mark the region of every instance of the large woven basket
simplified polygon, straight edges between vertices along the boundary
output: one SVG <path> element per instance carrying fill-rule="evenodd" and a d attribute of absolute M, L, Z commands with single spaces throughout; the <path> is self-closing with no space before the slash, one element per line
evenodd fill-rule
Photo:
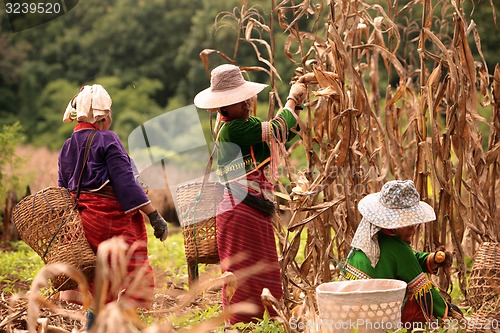
<path fill-rule="evenodd" d="M 216 182 L 205 182 L 202 189 L 202 182 L 194 182 L 178 186 L 176 193 L 178 214 L 183 233 L 186 258 L 188 262 L 212 264 L 217 263 L 219 259 L 217 247 L 216 216 L 217 207 L 222 199 L 224 186 Z"/>
<path fill-rule="evenodd" d="M 474 312 L 468 324 L 467 332 L 500 332 L 500 243 L 490 242 L 484 242 L 477 251 L 471 271 L 469 282 L 467 295 Z"/>
<path fill-rule="evenodd" d="M 320 321 L 320 331 L 325 332 L 363 332 L 384 332 L 388 330 L 395 331 L 401 326 L 401 309 L 407 285 L 404 281 L 389 279 L 367 279 L 363 280 L 342 281 L 325 283 L 318 286 L 316 292 Z"/>
<path fill-rule="evenodd" d="M 96 257 L 87 240 L 84 233 L 79 213 L 75 208 L 75 200 L 65 188 L 59 187 L 49 187 L 24 198 L 17 204 L 13 212 L 13 220 L 22 239 L 41 257 L 45 264 L 60 262 L 72 265 L 83 272 L 89 281 L 93 279 Z M 53 287 L 62 290 L 75 289 L 77 286 L 75 282 L 62 274 L 52 280 Z"/>

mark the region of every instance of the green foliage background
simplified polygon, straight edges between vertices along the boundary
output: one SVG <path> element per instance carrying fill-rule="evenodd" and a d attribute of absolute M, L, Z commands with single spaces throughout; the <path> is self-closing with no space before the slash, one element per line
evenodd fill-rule
<path fill-rule="evenodd" d="M 259 63 L 252 48 L 241 42 L 235 54 L 234 49 L 238 31 L 230 28 L 214 29 L 214 22 L 217 14 L 225 11 L 230 12 L 241 5 L 240 0 L 196 0 L 184 1 L 162 0 L 134 1 L 130 0 L 82 0 L 71 10 L 62 16 L 39 26 L 16 33 L 11 32 L 8 18 L 4 10 L 0 10 L 0 124 L 11 124 L 18 120 L 22 125 L 29 143 L 58 149 L 71 132 L 73 126 L 62 123 L 62 116 L 68 102 L 83 84 L 103 83 L 113 97 L 114 123 L 113 128 L 125 143 L 129 132 L 141 123 L 168 110 L 191 104 L 195 94 L 210 84 L 198 54 L 206 48 L 219 50 L 235 60 L 237 64 L 246 66 L 263 65 Z M 499 61 L 500 38 L 495 24 L 491 6 L 487 1 L 469 2 L 468 7 L 479 27 L 485 57 L 492 73 L 495 63 Z M 284 56 L 283 45 L 285 36 L 280 28 L 275 26 L 277 40 L 276 65 L 284 81 L 278 84 L 279 91 L 286 91 L 289 79 L 295 66 Z M 272 1 L 255 0 L 248 2 L 249 6 L 256 6 L 269 25 Z M 253 79 L 269 83 L 266 74 L 260 72 Z M 420 6 L 413 5 L 414 9 L 408 12 L 418 17 L 421 10 Z M 407 27 L 408 40 L 413 39 L 414 28 Z M 213 67 L 224 59 L 213 56 Z M 370 1 L 385 6 L 389 5 L 382 1 Z M 306 20 L 299 24 L 315 24 Z M 498 12 L 500 4 L 494 2 Z"/>
<path fill-rule="evenodd" d="M 16 171 L 20 166 L 23 160 L 16 155 L 16 150 L 17 144 L 24 142 L 24 135 L 21 134 L 22 128 L 18 121 L 13 124 L 0 126 L 0 203 L 4 203 L 6 198 L 6 192 L 12 189 L 17 191 L 21 191 L 21 181 L 19 176 Z M 0 207 L 4 207 L 1 204 Z"/>
<path fill-rule="evenodd" d="M 72 130 L 73 125 L 62 123 L 62 116 L 68 102 L 83 84 L 103 84 L 113 98 L 113 129 L 126 145 L 128 135 L 140 124 L 167 111 L 191 104 L 195 94 L 209 85 L 209 81 L 198 53 L 207 48 L 218 50 L 235 59 L 238 65 L 261 66 L 250 46 L 242 44 L 234 54 L 237 31 L 227 28 L 214 30 L 214 21 L 218 13 L 241 6 L 240 0 L 196 0 L 184 1 L 162 0 L 81 0 L 76 7 L 61 17 L 40 26 L 16 33 L 11 33 L 6 13 L 0 8 L 0 203 L 3 203 L 6 190 L 19 187 L 18 177 L 8 172 L 17 168 L 19 161 L 15 155 L 15 146 L 25 138 L 30 144 L 59 149 Z M 466 1 L 466 12 L 476 22 L 481 39 L 482 50 L 491 75 L 496 63 L 500 62 L 500 33 L 490 3 L 499 11 L 500 1 Z M 274 26 L 277 39 L 275 64 L 284 82 L 278 83 L 279 91 L 285 95 L 295 65 L 285 57 L 283 50 L 285 35 L 280 28 Z M 413 61 L 408 55 L 417 47 L 418 26 L 408 25 L 403 32 L 403 40 L 407 46 L 398 55 L 403 64 Z M 257 7 L 269 24 L 272 1 L 254 0 L 248 4 Z M 416 2 L 408 12 L 418 18 L 421 14 L 421 6 Z M 265 92 L 260 96 L 262 117 L 267 113 Z M 254 80 L 269 83 L 269 79 L 263 72 L 252 76 Z M 189 132 L 179 135 L 179 144 L 189 139 Z M 210 67 L 215 67 L 223 59 L 214 57 Z M 447 22 L 433 22 L 446 30 Z M 371 3 L 387 6 L 388 2 L 378 0 Z M 207 113 L 200 109 L 200 117 L 207 120 Z M 398 2 L 400 8 L 411 1 L 403 0 Z M 300 24 L 315 24 L 304 19 Z M 475 50 L 472 34 L 470 44 Z M 201 121 L 207 127 L 209 121 Z M 18 263 L 14 257 L 10 262 Z M 407 22 L 415 22 L 410 17 Z"/>
<path fill-rule="evenodd" d="M 200 0 L 181 1 L 163 0 L 140 1 L 122 0 L 88 0 L 78 2 L 77 6 L 62 16 L 39 26 L 16 33 L 11 32 L 8 18 L 2 9 L 0 16 L 0 124 L 10 124 L 19 120 L 25 130 L 28 142 L 58 149 L 71 132 L 73 126 L 62 122 L 62 116 L 69 100 L 77 93 L 81 85 L 99 83 L 106 87 L 113 100 L 113 128 L 125 143 L 130 131 L 143 122 L 171 109 L 191 104 L 195 94 L 210 84 L 199 55 L 204 48 L 213 48 L 237 57 L 237 63 L 245 66 L 258 64 L 255 55 L 249 46 L 242 46 L 236 55 L 231 54 L 237 34 L 231 29 L 220 29 L 217 33 L 213 27 L 216 15 L 223 11 L 231 11 L 241 3 L 237 0 L 222 0 L 218 1 Z M 271 6 L 267 2 L 256 1 L 257 5 Z M 214 58 L 214 66 L 223 60 Z M 270 10 L 260 7 L 263 13 Z M 257 79 L 267 80 L 263 75 Z"/>

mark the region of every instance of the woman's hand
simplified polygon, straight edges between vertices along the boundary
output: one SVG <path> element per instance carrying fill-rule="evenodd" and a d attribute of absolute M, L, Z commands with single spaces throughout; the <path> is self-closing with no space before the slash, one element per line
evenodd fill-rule
<path fill-rule="evenodd" d="M 154 230 L 154 236 L 163 242 L 168 236 L 168 225 L 164 218 L 159 214 L 157 210 L 155 210 L 155 211 L 147 215 Z"/>
<path fill-rule="evenodd" d="M 453 258 L 452 254 L 448 251 L 441 250 L 437 250 L 434 254 L 434 259 L 433 257 L 434 262 L 438 267 L 442 267 L 447 268 L 451 267 L 453 262 Z"/>
<path fill-rule="evenodd" d="M 307 87 L 304 83 L 300 83 L 299 82 L 292 84 L 287 99 L 287 101 L 291 99 L 294 103 L 295 101 L 295 106 L 300 106 L 304 102 L 307 92 Z"/>

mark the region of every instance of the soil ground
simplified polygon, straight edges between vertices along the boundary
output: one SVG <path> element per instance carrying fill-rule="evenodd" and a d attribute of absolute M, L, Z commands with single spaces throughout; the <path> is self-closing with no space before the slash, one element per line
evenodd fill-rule
<path fill-rule="evenodd" d="M 8 284 L 0 282 L 1 297 L 0 304 L 0 333 L 15 332 L 22 332 L 27 331 L 27 301 L 21 298 L 16 300 L 16 295 L 4 291 Z M 187 293 L 185 285 L 177 285 L 171 282 L 157 283 L 155 290 L 155 296 L 152 309 L 148 311 L 139 311 L 140 315 L 145 318 L 151 318 L 154 320 L 160 320 L 165 317 L 171 315 L 171 309 L 180 304 L 183 298 Z M 83 320 L 72 319 L 59 314 L 47 308 L 41 307 L 40 312 L 40 318 L 47 318 L 50 326 L 54 326 L 70 332 L 74 329 L 82 330 L 85 322 L 83 318 L 85 311 L 82 306 L 59 300 L 58 294 L 52 294 L 49 298 L 57 307 L 81 315 Z M 176 316 L 186 316 L 198 310 L 202 311 L 209 306 L 211 307 L 220 303 L 221 299 L 220 287 L 215 287 L 212 289 L 204 290 L 201 295 L 198 295 L 176 313 Z M 30 284 L 23 281 L 16 281 L 8 286 L 10 290 L 30 290 Z M 165 280 L 158 278 L 169 272 L 159 272 L 153 267 L 155 271 L 155 276 L 157 280 Z M 4 244 L 0 246 L 0 251 L 12 251 L 13 249 Z M 219 265 L 211 265 L 208 270 L 219 271 Z M 145 319 L 146 322 L 151 319 Z"/>

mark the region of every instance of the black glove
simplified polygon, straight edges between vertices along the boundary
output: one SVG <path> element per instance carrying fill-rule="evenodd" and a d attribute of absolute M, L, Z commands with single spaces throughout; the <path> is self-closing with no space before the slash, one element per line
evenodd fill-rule
<path fill-rule="evenodd" d="M 162 241 L 163 241 L 167 238 L 168 234 L 168 227 L 167 223 L 164 219 L 158 212 L 156 209 L 154 212 L 147 215 L 154 230 L 154 236 Z"/>
<path fill-rule="evenodd" d="M 457 319 L 464 319 L 463 314 L 459 307 L 451 303 L 447 302 L 448 308 L 448 315 L 450 318 Z"/>

